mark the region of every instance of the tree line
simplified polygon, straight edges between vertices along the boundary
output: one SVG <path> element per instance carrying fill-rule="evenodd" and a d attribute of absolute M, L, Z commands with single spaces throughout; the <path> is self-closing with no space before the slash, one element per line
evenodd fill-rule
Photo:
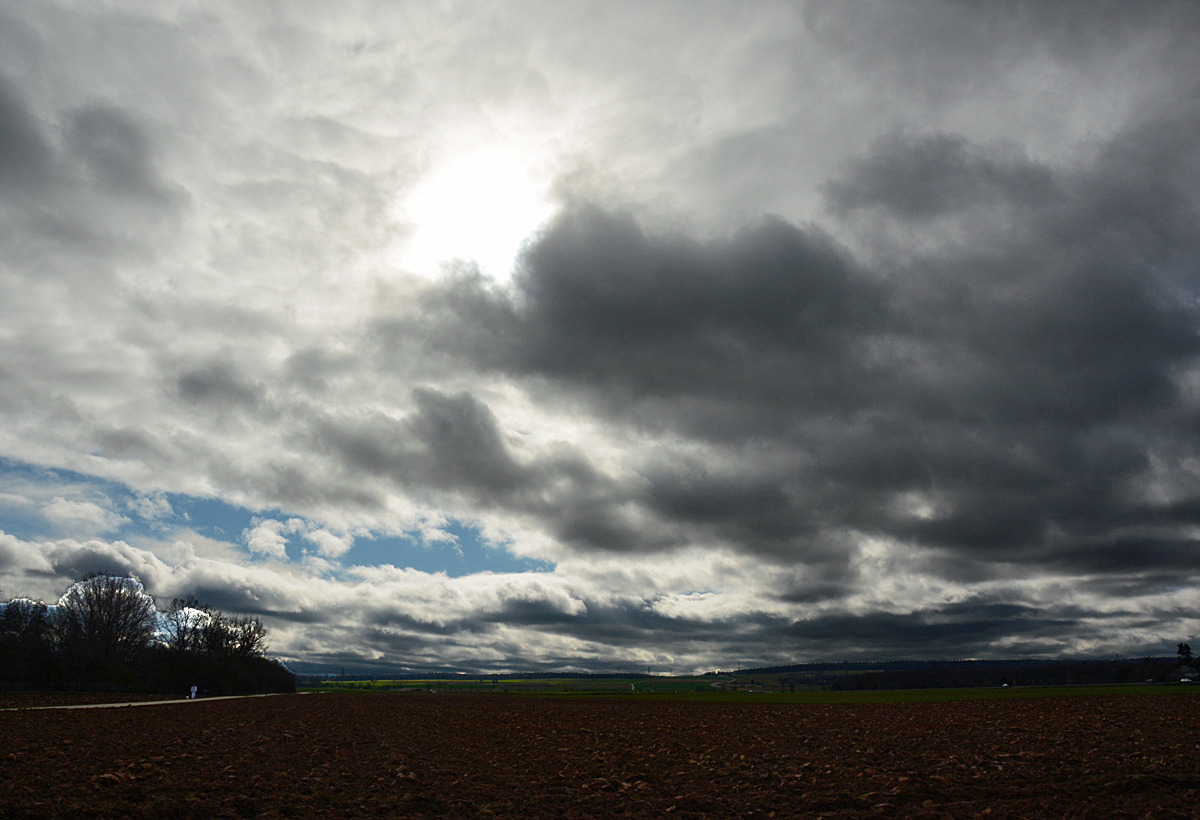
<path fill-rule="evenodd" d="M 18 596 L 0 605 L 0 686 L 7 688 L 32 688 L 189 693 L 193 685 L 204 695 L 238 694 L 295 691 L 295 677 L 288 669 L 267 657 L 267 628 L 258 617 L 225 614 L 191 597 L 174 599 L 163 613 L 137 579 L 93 573 L 72 584 L 54 606 Z"/>

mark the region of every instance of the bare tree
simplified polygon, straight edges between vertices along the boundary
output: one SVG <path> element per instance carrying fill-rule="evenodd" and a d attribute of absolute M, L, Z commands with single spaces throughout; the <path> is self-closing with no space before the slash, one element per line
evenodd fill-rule
<path fill-rule="evenodd" d="M 258 617 L 244 616 L 231 616 L 218 611 L 208 611 L 209 619 L 201 629 L 201 639 L 203 651 L 226 657 L 243 658 L 264 656 L 267 650 L 266 637 L 269 630 Z"/>
<path fill-rule="evenodd" d="M 59 601 L 53 622 L 63 654 L 84 664 L 113 665 L 130 664 L 136 660 L 152 645 L 157 625 L 157 615 L 153 599 L 144 590 L 141 583 L 132 578 L 93 574 L 72 585 Z"/>
<path fill-rule="evenodd" d="M 213 611 L 209 620 L 201 627 L 201 651 L 219 656 L 232 655 L 232 637 L 229 625 L 229 616 L 219 611 Z"/>
<path fill-rule="evenodd" d="M 211 607 L 200 603 L 195 597 L 189 596 L 185 598 L 174 598 L 169 607 L 162 617 L 165 643 L 168 649 L 180 653 L 198 652 L 202 650 L 204 643 L 204 630 L 214 617 Z"/>
<path fill-rule="evenodd" d="M 266 658 L 268 629 L 257 616 L 227 615 L 191 597 L 175 598 L 160 616 L 152 598 L 134 578 L 92 574 L 70 586 L 54 608 L 24 598 L 0 603 L 0 680 L 24 685 L 38 682 L 72 686 L 141 687 L 181 691 L 184 686 L 202 685 L 210 693 L 294 691 L 294 676 L 285 667 Z"/>
<path fill-rule="evenodd" d="M 0 607 L 0 680 L 17 681 L 30 681 L 45 677 L 49 673 L 52 641 L 50 620 L 46 603 L 25 598 L 15 598 Z"/>
<path fill-rule="evenodd" d="M 244 616 L 235 616 L 231 621 L 231 625 L 236 632 L 234 643 L 235 654 L 241 657 L 264 657 L 268 649 L 266 638 L 269 630 L 258 617 Z"/>

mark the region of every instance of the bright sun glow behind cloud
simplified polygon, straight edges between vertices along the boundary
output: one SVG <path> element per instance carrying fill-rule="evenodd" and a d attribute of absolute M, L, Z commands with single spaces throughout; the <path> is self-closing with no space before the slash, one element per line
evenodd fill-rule
<path fill-rule="evenodd" d="M 398 203 L 397 217 L 413 229 L 399 255 L 399 263 L 403 268 L 425 276 L 436 276 L 444 264 L 456 259 L 473 260 L 486 273 L 498 279 L 508 278 L 524 241 L 551 216 L 553 208 L 526 163 L 514 151 L 500 148 L 480 150 L 456 157 L 435 168 Z"/>

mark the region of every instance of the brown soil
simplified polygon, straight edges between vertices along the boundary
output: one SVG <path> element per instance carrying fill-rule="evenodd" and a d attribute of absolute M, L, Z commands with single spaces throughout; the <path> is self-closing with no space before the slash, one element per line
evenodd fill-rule
<path fill-rule="evenodd" d="M 628 699 L 524 698 L 499 695 L 359 694 L 292 696 L 78 711 L 13 711 L 0 713 L 0 818 L 423 817 L 656 817 L 1147 818 L 1200 816 L 1200 697 L 1192 695 L 1070 697 L 910 704 L 794 705 Z"/>
<path fill-rule="evenodd" d="M 78 692 L 0 692 L 0 709 L 48 707 L 55 706 L 175 700 L 182 699 L 182 695 Z"/>

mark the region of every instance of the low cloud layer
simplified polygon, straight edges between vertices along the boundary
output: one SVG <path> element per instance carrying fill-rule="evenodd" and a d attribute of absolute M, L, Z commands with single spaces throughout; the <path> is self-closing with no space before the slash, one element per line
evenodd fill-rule
<path fill-rule="evenodd" d="M 309 667 L 696 668 L 811 659 L 1154 653 L 1195 637 L 1200 576 L 1200 308 L 1195 297 L 1200 253 L 1196 11 L 1183 2 L 968 6 L 917 0 L 892 4 L 657 4 L 620 10 L 527 3 L 454 14 L 401 3 L 376 17 L 219 8 L 206 15 L 17 3 L 0 24 L 0 342 L 0 585 L 6 593 L 54 597 L 85 571 L 132 572 L 161 600 L 192 593 L 225 610 L 259 614 L 272 626 L 278 653 Z M 507 157 L 553 216 L 529 237 L 510 277 L 449 257 L 440 272 L 413 267 L 410 251 L 429 232 L 409 196 L 481 157 Z M 418 572 L 415 550 L 456 550 L 468 530 L 477 555 L 544 571 Z"/>

